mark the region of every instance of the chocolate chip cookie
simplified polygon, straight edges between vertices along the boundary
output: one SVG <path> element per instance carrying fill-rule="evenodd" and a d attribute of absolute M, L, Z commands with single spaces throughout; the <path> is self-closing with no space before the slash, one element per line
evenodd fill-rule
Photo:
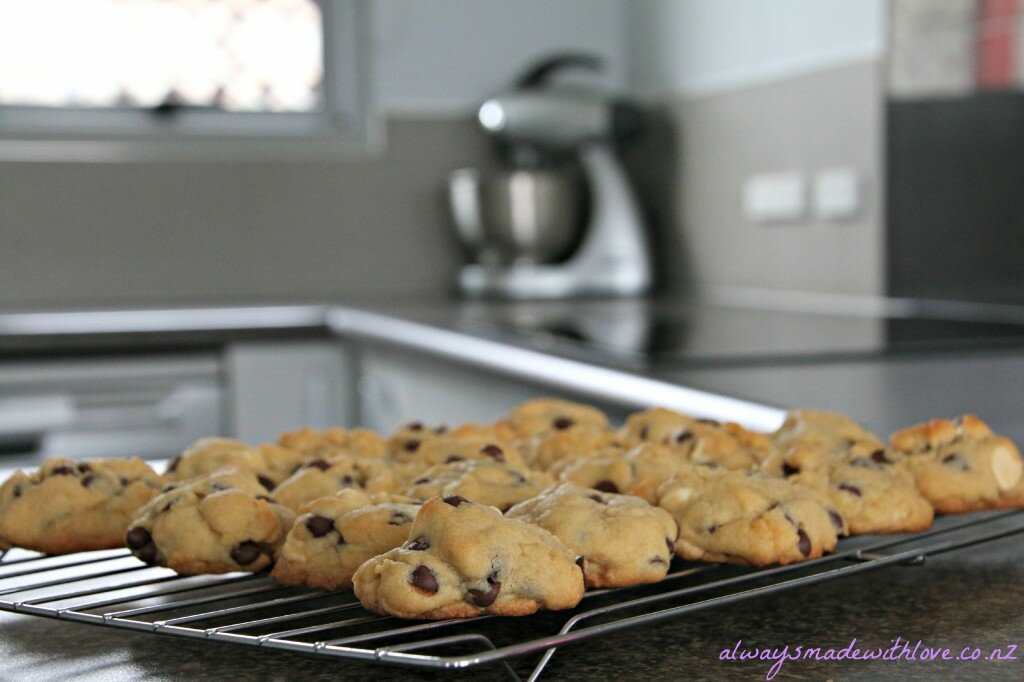
<path fill-rule="evenodd" d="M 730 469 L 749 470 L 756 468 L 776 450 L 766 435 L 750 431 L 735 423 L 729 422 L 723 423 L 710 419 L 699 419 L 662 408 L 656 408 L 630 415 L 623 428 L 623 436 L 632 443 L 660 443 L 679 450 L 693 463 L 712 465 Z"/>
<path fill-rule="evenodd" d="M 274 488 L 270 494 L 279 503 L 296 511 L 304 504 L 318 498 L 331 496 L 345 488 L 360 487 L 365 480 L 365 474 L 359 466 L 358 460 L 345 456 L 338 456 L 331 460 L 315 459 L 305 463 L 293 474 Z"/>
<path fill-rule="evenodd" d="M 875 435 L 847 416 L 836 412 L 809 410 L 790 410 L 787 414 L 783 425 L 770 437 L 778 449 L 785 451 L 797 446 L 822 449 L 833 455 L 845 455 L 850 449 L 855 447 L 873 452 L 884 448 L 884 443 Z"/>
<path fill-rule="evenodd" d="M 212 437 L 197 440 L 179 456 L 170 461 L 164 476 L 168 482 L 177 483 L 212 473 L 226 466 L 231 466 L 252 471 L 256 474 L 265 489 L 269 490 L 286 478 L 309 458 L 296 451 L 273 445 L 252 446 L 243 442 L 226 438 Z"/>
<path fill-rule="evenodd" d="M 550 398 L 541 398 L 522 403 L 510 412 L 507 419 L 520 438 L 541 436 L 557 431 L 563 431 L 576 427 L 584 427 L 601 430 L 607 429 L 609 425 L 607 417 L 602 411 L 594 407 L 565 400 Z"/>
<path fill-rule="evenodd" d="M 609 429 L 586 427 L 581 427 L 560 431 L 555 431 L 540 437 L 524 440 L 525 459 L 533 469 L 549 470 L 551 466 L 560 461 L 580 457 L 618 453 L 623 454 L 628 450 L 628 446 L 618 433 Z"/>
<path fill-rule="evenodd" d="M 855 456 L 847 459 L 831 456 L 823 450 L 798 446 L 788 453 L 784 467 L 790 481 L 813 488 L 824 495 L 831 508 L 842 517 L 849 535 L 918 532 L 931 526 L 934 515 L 933 507 L 917 490 L 912 479 L 903 468 L 894 466 L 885 457 Z"/>
<path fill-rule="evenodd" d="M 504 518 L 497 509 L 451 495 L 428 499 L 413 523 L 408 540 L 403 546 L 368 560 L 357 570 L 353 579 L 355 593 L 366 609 L 403 618 L 445 619 L 478 616 L 486 613 L 507 616 L 524 616 L 542 609 L 560 610 L 576 607 L 585 592 L 583 574 L 572 553 L 548 531 L 522 521 Z"/>
<path fill-rule="evenodd" d="M 437 466 L 424 472 L 406 489 L 405 494 L 416 499 L 424 500 L 440 495 L 457 495 L 476 503 L 497 507 L 500 511 L 505 511 L 515 504 L 536 496 L 555 480 L 546 473 L 521 469 L 492 461 L 461 461 Z"/>
<path fill-rule="evenodd" d="M 227 468 L 170 489 L 151 500 L 132 521 L 124 539 L 134 555 L 146 563 L 168 567 L 183 575 L 261 570 L 271 565 L 274 552 L 283 543 L 295 517 L 294 512 L 270 499 L 252 471 Z"/>
<path fill-rule="evenodd" d="M 358 567 L 368 559 L 400 546 L 407 540 L 412 523 L 420 508 L 420 503 L 399 496 L 383 495 L 370 495 L 355 489 L 346 489 L 334 496 L 317 499 L 304 506 L 277 555 L 271 577 L 285 585 L 302 585 L 331 590 L 351 588 L 353 575 Z"/>
<path fill-rule="evenodd" d="M 417 467 L 421 470 L 440 464 L 446 464 L 464 461 L 490 461 L 525 469 L 525 464 L 518 450 L 510 442 L 478 433 L 462 434 L 444 434 L 422 441 L 415 451 L 393 454 L 394 461 L 407 465 L 406 469 L 412 470 Z"/>
<path fill-rule="evenodd" d="M 75 461 L 63 458 L 52 458 L 45 461 L 37 471 L 27 474 L 19 470 L 0 486 L 0 548 L 20 547 L 50 554 L 59 554 L 103 549 L 123 546 L 125 530 L 138 510 L 159 493 L 163 483 L 160 477 L 140 459 Z"/>
<path fill-rule="evenodd" d="M 551 532 L 573 553 L 580 556 L 587 586 L 591 588 L 619 587 L 658 582 L 666 576 L 674 553 L 678 532 L 675 521 L 669 513 L 632 496 L 603 493 L 570 484 L 561 484 L 544 491 L 537 497 L 515 505 L 506 513 L 507 517 L 530 522 Z"/>
<path fill-rule="evenodd" d="M 282 433 L 277 440 L 279 446 L 296 451 L 311 459 L 329 459 L 341 455 L 352 457 L 357 459 L 370 458 L 384 458 L 387 454 L 387 442 L 375 432 L 360 428 L 350 430 L 338 427 L 334 427 L 324 430 L 318 430 L 307 427 Z"/>
<path fill-rule="evenodd" d="M 989 427 L 974 415 L 965 415 L 955 420 L 935 420 L 905 429 L 891 435 L 889 455 L 912 474 L 919 492 L 941 513 L 961 513 L 983 509 L 1024 507 L 1024 468 L 1019 451 L 1011 441 L 993 433 Z"/>
<path fill-rule="evenodd" d="M 822 496 L 810 488 L 760 474 L 733 472 L 702 472 L 694 471 L 666 484 L 658 504 L 671 513 L 678 523 L 680 532 L 676 547 L 677 555 L 689 560 L 711 561 L 756 566 L 793 563 L 819 557 L 834 548 L 844 521 L 832 514 Z"/>

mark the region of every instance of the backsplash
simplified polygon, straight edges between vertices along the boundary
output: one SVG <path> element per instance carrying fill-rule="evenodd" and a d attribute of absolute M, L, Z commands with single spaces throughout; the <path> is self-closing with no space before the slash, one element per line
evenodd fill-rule
<path fill-rule="evenodd" d="M 451 169 L 479 164 L 487 145 L 470 118 L 402 118 L 389 121 L 387 146 L 380 156 L 333 162 L 256 163 L 0 164 L 0 307 L 129 304 L 156 302 L 305 299 L 374 294 L 446 293 L 452 288 L 460 256 L 445 204 L 444 184 Z"/>

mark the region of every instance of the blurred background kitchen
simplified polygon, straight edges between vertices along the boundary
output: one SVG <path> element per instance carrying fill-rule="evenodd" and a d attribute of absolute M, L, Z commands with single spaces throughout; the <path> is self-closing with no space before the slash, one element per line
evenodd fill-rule
<path fill-rule="evenodd" d="M 366 330 L 336 341 L 312 309 L 285 308 L 283 323 L 213 313 L 213 322 L 138 312 L 121 318 L 44 317 L 42 312 L 279 304 L 348 305 L 502 342 L 776 406 L 802 405 L 845 410 L 880 430 L 972 408 L 1012 435 L 1024 434 L 1016 397 L 1022 376 L 1024 220 L 1024 4 L 1015 0 L 320 0 L 0 0 L 0 309 L 0 449 L 12 454 L 170 454 L 196 436 L 220 432 L 258 440 L 297 424 L 361 423 L 386 429 L 402 418 L 496 418 L 505 404 L 558 386 L 529 376 L 495 384 L 486 371 L 449 357 L 431 375 L 420 349 L 361 344 Z M 554 302 L 505 304 L 456 301 L 539 298 Z M 587 303 L 558 302 L 582 294 Z"/>

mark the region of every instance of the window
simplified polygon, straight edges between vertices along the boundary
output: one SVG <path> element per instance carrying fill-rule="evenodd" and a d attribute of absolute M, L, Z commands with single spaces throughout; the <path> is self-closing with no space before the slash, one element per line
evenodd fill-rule
<path fill-rule="evenodd" d="M 331 152 L 353 146 L 364 138 L 365 120 L 359 63 L 359 27 L 364 9 L 357 0 L 1 0 L 0 5 L 0 158 L 36 158 L 160 156 L 191 157 L 212 153 L 218 158 L 274 152 Z"/>

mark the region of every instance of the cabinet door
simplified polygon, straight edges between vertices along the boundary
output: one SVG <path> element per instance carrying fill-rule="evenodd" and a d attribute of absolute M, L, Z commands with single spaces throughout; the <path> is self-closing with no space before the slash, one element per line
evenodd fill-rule
<path fill-rule="evenodd" d="M 273 442 L 282 431 L 305 426 L 321 428 L 352 425 L 355 417 L 354 382 L 351 359 L 343 343 L 331 342 L 288 342 L 231 344 L 226 351 L 231 435 L 248 442 Z"/>
<path fill-rule="evenodd" d="M 363 426 L 387 433 L 403 421 L 417 420 L 435 424 L 456 424 L 469 421 L 489 422 L 502 417 L 520 402 L 542 396 L 553 396 L 588 401 L 586 397 L 566 395 L 545 387 L 471 367 L 438 359 L 430 355 L 377 347 L 361 349 L 359 353 L 360 379 L 359 383 L 360 417 Z M 614 405 L 600 405 L 614 421 L 621 419 L 626 412 Z"/>

